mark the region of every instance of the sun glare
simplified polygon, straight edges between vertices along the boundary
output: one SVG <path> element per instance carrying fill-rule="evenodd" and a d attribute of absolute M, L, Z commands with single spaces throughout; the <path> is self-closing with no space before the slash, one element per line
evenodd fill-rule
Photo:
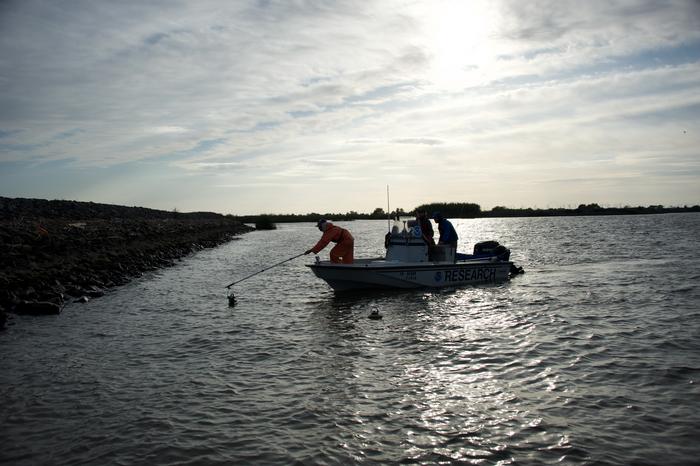
<path fill-rule="evenodd" d="M 495 9 L 483 1 L 448 0 L 431 4 L 431 10 L 426 18 L 427 24 L 427 44 L 433 60 L 429 77 L 436 85 L 449 87 L 470 85 L 482 75 L 493 58 L 492 43 L 497 17 Z"/>

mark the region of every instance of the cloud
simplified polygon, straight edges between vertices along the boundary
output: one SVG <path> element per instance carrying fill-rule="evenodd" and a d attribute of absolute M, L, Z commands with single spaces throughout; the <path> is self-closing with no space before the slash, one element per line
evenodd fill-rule
<path fill-rule="evenodd" d="M 157 126 L 150 129 L 152 133 L 161 135 L 170 134 L 183 133 L 188 131 L 187 129 L 179 126 Z"/>
<path fill-rule="evenodd" d="M 642 0 L 622 2 L 589 2 L 581 4 L 572 0 L 537 0 L 529 2 L 520 2 L 516 0 L 506 0 L 501 3 L 504 21 L 501 34 L 505 38 L 520 41 L 524 41 L 526 45 L 547 42 L 551 45 L 568 40 L 573 47 L 585 46 L 595 48 L 616 49 L 621 52 L 642 48 L 653 48 L 663 45 L 675 45 L 697 37 L 700 29 L 700 8 L 697 3 L 691 0 Z"/>
<path fill-rule="evenodd" d="M 692 0 L 604 2 L 538 1 L 336 2 L 221 1 L 183 2 L 55 2 L 34 0 L 2 4 L 0 31 L 0 161 L 40 163 L 64 159 L 85 170 L 151 163 L 169 180 L 184 176 L 206 185 L 215 174 L 243 173 L 257 186 L 306 186 L 309 176 L 330 187 L 341 180 L 370 192 L 372 183 L 384 185 L 388 178 L 421 181 L 421 176 L 444 179 L 445 195 L 469 196 L 461 182 L 465 170 L 474 178 L 543 182 L 549 179 L 579 179 L 569 172 L 582 170 L 581 179 L 612 162 L 646 176 L 677 158 L 684 161 L 663 173 L 682 175 L 678 167 L 691 166 L 699 136 L 693 133 L 678 141 L 679 128 L 697 128 L 700 88 L 700 7 Z M 661 158 L 655 161 L 639 156 L 651 148 Z M 309 197 L 316 193 L 306 188 L 297 195 Z"/>
<path fill-rule="evenodd" d="M 439 145 L 445 143 L 442 140 L 433 138 L 400 138 L 398 139 L 394 139 L 390 142 L 399 144 L 420 145 L 426 145 L 430 146 Z"/>
<path fill-rule="evenodd" d="M 196 162 L 194 163 L 190 163 L 189 166 L 195 168 L 213 168 L 220 169 L 218 168 L 227 169 L 233 169 L 242 168 L 247 166 L 247 164 L 240 162 Z"/>

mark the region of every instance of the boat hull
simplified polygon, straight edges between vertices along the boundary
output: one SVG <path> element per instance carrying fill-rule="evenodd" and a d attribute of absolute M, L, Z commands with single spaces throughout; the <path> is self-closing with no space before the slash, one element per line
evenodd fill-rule
<path fill-rule="evenodd" d="M 308 265 L 316 276 L 327 282 L 334 290 L 339 291 L 373 288 L 434 288 L 503 282 L 508 280 L 512 262 L 505 261 L 480 260 L 451 263 L 399 263 L 381 260 L 360 260 L 352 264 L 336 264 L 328 262 L 322 262 Z"/>

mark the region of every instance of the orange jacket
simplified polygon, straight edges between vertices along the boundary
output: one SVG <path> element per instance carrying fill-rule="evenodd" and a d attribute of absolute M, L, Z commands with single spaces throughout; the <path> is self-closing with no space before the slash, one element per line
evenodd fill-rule
<path fill-rule="evenodd" d="M 327 246 L 329 242 L 340 243 L 354 242 L 354 239 L 348 230 L 336 226 L 329 222 L 327 222 L 327 227 L 318 243 L 311 249 L 313 253 L 318 254 L 321 250 Z"/>

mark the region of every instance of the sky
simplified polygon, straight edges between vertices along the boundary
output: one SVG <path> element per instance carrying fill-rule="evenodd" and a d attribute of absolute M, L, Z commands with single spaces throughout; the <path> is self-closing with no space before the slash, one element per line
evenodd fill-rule
<path fill-rule="evenodd" d="M 649 205 L 682 206 L 700 204 L 700 0 L 461 0 L 335 0 L 184 1 L 6 0 L 0 2 L 0 196 L 77 200 L 182 211 L 209 211 L 234 214 L 371 211 L 387 205 L 387 185 L 390 191 L 390 207 L 408 210 L 428 202 L 475 202 L 485 210 L 494 207 L 571 207 L 594 202 L 604 206 Z"/>

